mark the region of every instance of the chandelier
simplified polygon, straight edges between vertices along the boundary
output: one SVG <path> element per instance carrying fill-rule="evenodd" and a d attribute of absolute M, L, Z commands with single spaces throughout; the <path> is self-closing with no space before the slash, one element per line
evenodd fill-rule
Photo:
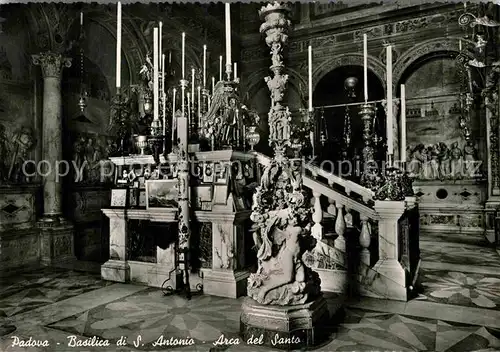
<path fill-rule="evenodd" d="M 85 75 L 84 64 L 84 60 L 85 56 L 83 43 L 85 39 L 85 35 L 83 23 L 83 11 L 80 14 L 80 27 L 79 40 L 80 46 L 79 44 L 80 51 L 79 49 L 80 59 L 80 92 L 78 104 L 79 109 L 81 114 L 84 115 L 87 104 L 87 93 L 85 87 L 84 81 Z"/>

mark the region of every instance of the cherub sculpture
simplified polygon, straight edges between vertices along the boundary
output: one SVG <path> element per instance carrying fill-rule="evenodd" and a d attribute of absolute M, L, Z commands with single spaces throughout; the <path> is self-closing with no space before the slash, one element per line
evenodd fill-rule
<path fill-rule="evenodd" d="M 310 237 L 311 220 L 310 208 L 306 206 L 305 197 L 301 188 L 301 181 L 300 170 L 293 170 L 288 160 L 283 157 L 273 161 L 264 171 L 261 179 L 261 183 L 253 197 L 253 211 L 250 219 L 254 222 L 254 240 L 257 248 L 258 268 L 257 272 L 249 276 L 248 283 L 248 295 L 259 303 L 267 305 L 296 305 L 305 303 L 318 297 L 320 293 L 320 280 L 318 274 L 303 264 L 302 257 L 303 253 L 310 248 L 305 248 L 305 243 Z M 276 197 L 286 200 L 284 202 L 276 202 Z"/>

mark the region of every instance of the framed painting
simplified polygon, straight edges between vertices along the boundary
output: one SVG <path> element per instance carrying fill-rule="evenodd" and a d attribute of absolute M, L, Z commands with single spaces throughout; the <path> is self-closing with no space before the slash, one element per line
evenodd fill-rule
<path fill-rule="evenodd" d="M 228 190 L 228 186 L 226 185 L 216 185 L 215 184 L 214 189 L 213 203 L 219 205 L 227 205 Z"/>
<path fill-rule="evenodd" d="M 127 199 L 128 189 L 126 188 L 118 188 L 116 189 L 112 189 L 111 192 L 111 198 L 110 207 L 115 208 L 126 208 L 127 206 Z"/>
<path fill-rule="evenodd" d="M 211 162 L 207 162 L 204 164 L 203 171 L 203 182 L 206 183 L 210 183 L 214 182 L 214 164 Z"/>
<path fill-rule="evenodd" d="M 215 167 L 215 175 L 214 184 L 221 185 L 227 185 L 228 181 L 228 170 L 229 168 L 227 164 L 221 163 L 217 163 Z"/>
<path fill-rule="evenodd" d="M 147 204 L 146 199 L 146 190 L 144 189 L 139 189 L 138 207 L 141 208 L 146 208 Z"/>
<path fill-rule="evenodd" d="M 146 209 L 156 208 L 173 209 L 178 209 L 178 195 L 177 180 L 147 180 L 146 183 Z"/>
<path fill-rule="evenodd" d="M 210 185 L 201 185 L 192 188 L 192 196 L 191 198 L 193 206 L 194 206 L 195 210 L 201 210 L 202 208 L 202 204 L 207 202 L 211 203 L 212 201 L 212 186 Z"/>
<path fill-rule="evenodd" d="M 204 211 L 212 211 L 212 202 L 201 202 L 201 210 Z"/>
<path fill-rule="evenodd" d="M 138 201 L 139 189 L 135 188 L 130 188 L 128 194 L 128 199 L 129 199 L 128 203 L 131 208 L 134 208 L 138 206 Z"/>

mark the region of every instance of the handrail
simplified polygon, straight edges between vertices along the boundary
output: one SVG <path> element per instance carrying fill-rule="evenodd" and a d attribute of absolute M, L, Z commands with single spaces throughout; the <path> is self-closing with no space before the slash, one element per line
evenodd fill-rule
<path fill-rule="evenodd" d="M 303 183 L 305 187 L 318 191 L 325 196 L 338 202 L 347 208 L 353 210 L 374 220 L 378 220 L 379 216 L 376 211 L 368 206 L 350 198 L 349 196 L 344 195 L 333 189 L 332 189 L 308 176 L 304 175 L 303 178 Z M 355 188 L 351 185 L 357 186 L 354 191 L 357 193 L 363 190 L 362 196 L 364 198 L 368 196 L 368 191 L 372 192 L 368 197 L 373 200 L 373 192 L 350 181 L 344 180 L 337 176 L 335 176 L 335 180 L 339 179 L 343 182 L 336 182 L 341 185 L 343 184 L 347 186 L 346 188 L 350 187 Z M 253 152 L 257 162 L 265 166 L 269 165 L 272 159 L 263 154 L 257 152 Z M 328 171 L 322 170 L 326 173 Z"/>
<path fill-rule="evenodd" d="M 317 166 L 312 164 L 305 164 L 306 169 L 312 173 L 318 175 L 327 179 L 330 185 L 335 184 L 339 185 L 344 188 L 346 194 L 354 193 L 360 195 L 365 203 L 373 200 L 375 193 L 371 190 L 352 181 L 344 179 Z M 261 153 L 257 152 L 252 152 L 256 158 L 259 163 L 265 166 L 269 165 L 271 159 L 267 156 Z"/>
<path fill-rule="evenodd" d="M 364 215 L 373 220 L 379 220 L 380 217 L 376 211 L 368 206 L 367 206 L 340 193 L 311 178 L 307 176 L 303 178 L 303 184 L 308 188 L 318 191 L 325 196 L 343 205 L 348 209 L 353 210 L 357 212 L 361 215 Z"/>
<path fill-rule="evenodd" d="M 373 200 L 375 193 L 371 190 L 354 182 L 342 178 L 319 167 L 311 164 L 307 164 L 306 168 L 314 174 L 316 174 L 327 179 L 329 183 L 333 184 L 337 184 L 343 187 L 347 194 L 353 192 L 360 195 L 366 204 L 369 200 Z"/>

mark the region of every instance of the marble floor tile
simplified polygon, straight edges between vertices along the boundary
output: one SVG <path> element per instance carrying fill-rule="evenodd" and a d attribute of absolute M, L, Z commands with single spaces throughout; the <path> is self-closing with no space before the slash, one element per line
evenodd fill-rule
<path fill-rule="evenodd" d="M 224 351 L 274 351 L 267 347 L 248 345 L 239 337 L 239 322 L 242 299 L 231 299 L 200 295 L 188 300 L 180 296 L 164 296 L 160 289 L 128 284 L 95 283 L 87 291 L 82 291 L 73 281 L 90 282 L 72 272 L 54 270 L 34 273 L 11 280 L 8 286 L 0 288 L 0 307 L 6 306 L 5 302 L 12 302 L 11 298 L 26 287 L 29 292 L 35 283 L 44 287 L 43 292 L 48 292 L 48 287 L 58 287 L 59 292 L 53 301 L 46 301 L 42 304 L 25 305 L 26 310 L 16 312 L 7 318 L 16 325 L 17 330 L 6 336 L 0 337 L 0 351 L 41 351 L 46 352 L 91 351 L 187 351 L 213 352 Z M 483 308 L 475 304 L 459 305 L 434 301 L 432 299 L 397 302 L 368 298 L 346 300 L 343 313 L 336 316 L 328 326 L 322 327 L 330 332 L 330 339 L 312 350 L 319 351 L 434 351 L 444 352 L 475 351 L 500 351 L 500 311 L 490 308 Z M 44 348 L 20 348 L 12 345 L 13 335 L 25 340 L 31 336 L 50 341 L 51 346 Z M 68 335 L 80 341 L 87 341 L 93 337 L 102 341 L 109 339 L 110 347 L 69 347 Z M 221 346 L 213 345 L 221 336 L 231 339 L 239 339 L 240 344 Z M 482 279 L 469 273 L 454 279 L 472 286 L 471 277 L 478 282 Z M 339 294 L 324 294 L 330 305 L 335 306 L 339 303 Z M 122 336 L 127 342 L 126 346 L 116 346 Z M 72 283 L 64 285 L 58 279 Z M 490 293 L 487 298 L 494 300 Z"/>
<path fill-rule="evenodd" d="M 455 271 L 437 270 L 421 269 L 419 277 L 423 291 L 419 292 L 431 301 L 455 305 L 496 309 L 500 309 L 500 275 L 472 273 L 467 273 Z"/>
<path fill-rule="evenodd" d="M 421 257 L 423 262 L 429 262 L 448 263 L 461 265 L 484 266 L 488 266 L 500 268 L 500 257 L 494 248 L 486 246 L 481 246 L 465 244 L 427 241 L 420 242 Z"/>
<path fill-rule="evenodd" d="M 0 317 L 7 318 L 28 311 L 76 296 L 111 284 L 100 279 L 99 275 L 85 273 L 65 270 L 54 269 L 54 270 L 43 269 L 39 271 L 20 275 L 9 278 L 2 278 L 0 289 Z"/>
<path fill-rule="evenodd" d="M 499 268 L 491 266 L 482 266 L 462 265 L 453 263 L 437 262 L 433 262 L 425 261 L 421 263 L 421 269 L 438 270 L 455 271 L 467 273 L 474 273 L 483 274 L 490 275 L 488 274 L 496 275 L 500 274 Z"/>
<path fill-rule="evenodd" d="M 138 293 L 80 313 L 47 326 L 71 333 L 90 337 L 95 335 L 116 342 L 122 335 L 135 342 L 140 335 L 141 345 L 145 350 L 153 350 L 164 349 L 163 345 L 157 343 L 159 337 L 163 335 L 166 340 L 173 338 L 179 340 L 193 339 L 193 343 L 198 345 L 216 341 L 222 335 L 228 338 L 238 338 L 241 300 L 236 300 L 205 296 L 197 296 L 191 300 L 178 296 L 164 296 L 159 289 L 148 289 Z"/>

